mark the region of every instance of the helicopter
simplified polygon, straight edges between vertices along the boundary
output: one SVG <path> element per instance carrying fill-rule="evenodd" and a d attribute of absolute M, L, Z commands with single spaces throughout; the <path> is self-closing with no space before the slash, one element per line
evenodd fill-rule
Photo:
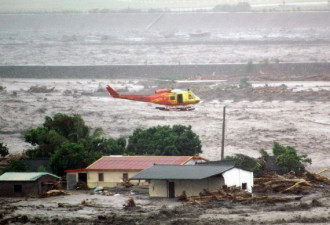
<path fill-rule="evenodd" d="M 117 92 L 111 87 L 107 84 L 106 88 L 109 93 L 112 97 L 117 98 L 132 100 L 145 102 L 149 102 L 161 105 L 164 105 L 164 107 L 156 107 L 156 109 L 168 111 L 190 111 L 196 109 L 190 105 L 196 104 L 200 102 L 200 98 L 198 97 L 189 89 L 185 91 L 177 89 L 160 89 L 155 91 L 155 94 L 149 95 L 124 95 Z"/>

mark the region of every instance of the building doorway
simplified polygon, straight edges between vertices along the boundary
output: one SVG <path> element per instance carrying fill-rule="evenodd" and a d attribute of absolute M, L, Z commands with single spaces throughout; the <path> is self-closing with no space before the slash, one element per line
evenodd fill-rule
<path fill-rule="evenodd" d="M 175 198 L 175 183 L 173 182 L 168 182 L 168 192 L 169 198 Z"/>
<path fill-rule="evenodd" d="M 79 173 L 78 176 L 78 181 L 82 181 L 86 183 L 87 183 L 87 173 Z"/>

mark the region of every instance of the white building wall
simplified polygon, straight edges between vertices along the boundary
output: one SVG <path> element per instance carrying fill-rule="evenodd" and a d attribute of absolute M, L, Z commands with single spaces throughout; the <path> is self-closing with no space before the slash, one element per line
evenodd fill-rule
<path fill-rule="evenodd" d="M 149 196 L 152 197 L 168 197 L 168 185 L 166 180 L 151 180 L 149 186 Z"/>
<path fill-rule="evenodd" d="M 185 190 L 186 195 L 189 196 L 198 196 L 200 192 L 201 192 L 205 189 L 211 191 L 217 190 L 221 188 L 224 184 L 224 179 L 220 176 L 216 176 L 218 177 L 212 177 L 207 179 L 199 180 L 151 180 L 149 187 L 149 193 L 150 197 L 167 197 L 169 196 L 168 191 L 168 182 L 174 182 L 175 190 L 175 197 L 179 197 Z"/>
<path fill-rule="evenodd" d="M 229 186 L 233 186 L 235 185 L 242 188 L 242 184 L 245 183 L 247 184 L 247 188 L 246 190 L 252 193 L 253 181 L 253 172 L 251 172 L 236 168 L 233 168 L 227 171 L 222 174 L 223 176 L 225 185 Z"/>
<path fill-rule="evenodd" d="M 216 177 L 212 177 L 207 179 L 199 180 L 178 180 L 174 181 L 175 183 L 175 196 L 178 197 L 185 191 L 187 196 L 198 196 L 200 192 L 201 192 L 205 189 L 209 191 L 214 191 L 219 189 L 223 186 L 224 182 L 222 177 L 218 176 Z"/>

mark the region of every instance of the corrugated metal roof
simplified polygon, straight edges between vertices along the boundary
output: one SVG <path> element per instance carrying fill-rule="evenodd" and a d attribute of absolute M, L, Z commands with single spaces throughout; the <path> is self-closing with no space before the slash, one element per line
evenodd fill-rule
<path fill-rule="evenodd" d="M 56 176 L 56 175 L 45 172 L 7 172 L 0 176 L 0 181 L 34 181 L 38 179 L 43 176 L 47 175 L 52 176 L 58 179 L 60 179 L 60 177 Z"/>
<path fill-rule="evenodd" d="M 180 165 L 156 165 L 142 171 L 131 178 L 131 180 L 144 180 L 148 179 L 161 180 L 167 180 L 186 179 L 193 180 L 198 179 L 202 179 L 220 174 L 235 167 L 227 165 L 219 166 L 209 166 L 187 165 L 184 166 Z"/>
<path fill-rule="evenodd" d="M 194 157 L 190 156 L 124 156 L 120 157 L 112 156 L 104 156 L 86 168 L 86 170 L 142 170 L 150 167 L 156 164 L 163 164 L 180 165 L 184 164 L 188 161 Z"/>

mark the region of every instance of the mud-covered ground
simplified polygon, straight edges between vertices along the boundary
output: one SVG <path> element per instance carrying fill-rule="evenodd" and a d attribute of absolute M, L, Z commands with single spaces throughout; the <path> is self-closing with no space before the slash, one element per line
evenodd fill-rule
<path fill-rule="evenodd" d="M 286 203 L 275 203 L 271 202 L 259 204 L 255 203 L 244 204 L 231 202 L 213 201 L 201 205 L 185 202 L 181 202 L 176 199 L 149 199 L 146 187 L 133 187 L 131 188 L 117 188 L 108 190 L 112 196 L 92 194 L 94 191 L 72 191 L 70 195 L 60 196 L 45 198 L 0 198 L 0 224 L 119 224 L 211 224 L 324 224 L 328 224 L 330 221 L 329 187 L 320 187 L 308 195 L 304 196 L 298 201 L 294 201 Z M 123 207 L 131 197 L 135 200 L 136 207 L 125 209 Z"/>

